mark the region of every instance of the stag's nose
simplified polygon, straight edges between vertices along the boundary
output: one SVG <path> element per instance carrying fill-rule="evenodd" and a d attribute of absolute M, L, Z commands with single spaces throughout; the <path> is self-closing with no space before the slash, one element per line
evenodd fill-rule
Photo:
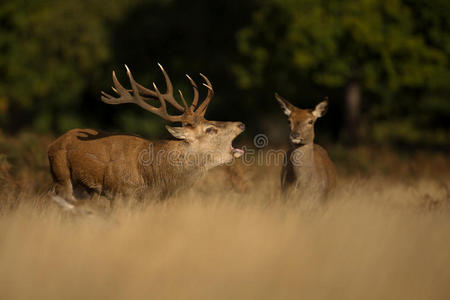
<path fill-rule="evenodd" d="M 241 122 L 239 122 L 237 126 L 239 126 L 237 127 L 243 131 L 245 130 L 245 124 Z"/>
<path fill-rule="evenodd" d="M 295 132 L 294 132 L 290 134 L 290 137 L 293 139 L 298 139 L 299 138 L 299 134 Z"/>

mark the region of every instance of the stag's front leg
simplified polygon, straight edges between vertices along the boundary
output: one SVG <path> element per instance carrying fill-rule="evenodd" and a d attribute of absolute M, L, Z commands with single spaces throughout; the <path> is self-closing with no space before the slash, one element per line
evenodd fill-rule
<path fill-rule="evenodd" d="M 68 180 L 62 184 L 60 183 L 55 183 L 54 189 L 54 193 L 74 205 L 77 201 L 73 193 L 73 189 L 72 184 L 70 180 Z"/>

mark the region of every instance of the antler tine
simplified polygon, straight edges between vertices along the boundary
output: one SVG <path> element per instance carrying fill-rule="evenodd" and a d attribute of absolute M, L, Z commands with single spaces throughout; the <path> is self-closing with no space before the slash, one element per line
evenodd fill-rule
<path fill-rule="evenodd" d="M 120 97 L 115 97 L 108 94 L 102 91 L 102 95 L 101 97 L 102 101 L 106 103 L 115 105 L 125 103 L 132 103 L 136 104 L 142 108 L 155 114 L 170 122 L 182 122 L 184 115 L 173 116 L 168 114 L 166 105 L 165 100 L 157 88 L 155 84 L 154 85 L 155 91 L 153 92 L 159 100 L 162 106 L 158 107 L 155 107 L 151 105 L 144 101 L 142 97 L 139 93 L 138 83 L 135 81 L 129 68 L 125 65 L 127 72 L 132 88 L 133 95 L 130 94 L 129 90 L 123 87 L 118 80 L 114 71 L 112 76 L 113 78 L 114 87 L 113 89 Z"/>
<path fill-rule="evenodd" d="M 184 108 L 177 102 L 173 96 L 173 86 L 169 77 L 167 73 L 160 63 L 158 63 L 158 65 L 162 72 L 166 82 L 166 93 L 162 94 L 161 94 L 163 98 L 176 108 L 181 111 L 184 111 Z"/>
<path fill-rule="evenodd" d="M 134 96 L 136 100 L 135 104 L 137 104 L 143 108 L 150 111 L 171 122 L 178 122 L 182 121 L 182 115 L 176 116 L 169 115 L 167 112 L 166 100 L 160 92 L 155 83 L 152 84 L 154 88 L 161 105 L 159 108 L 154 107 L 150 105 L 144 101 L 139 93 L 139 89 L 138 88 L 137 83 L 134 79 L 127 65 L 125 65 L 130 82 L 132 86 Z"/>
<path fill-rule="evenodd" d="M 204 100 L 196 111 L 198 112 L 200 116 L 204 116 L 204 115 L 206 112 L 208 106 L 214 95 L 214 91 L 211 83 L 207 77 L 201 73 L 200 72 L 200 76 L 204 79 L 206 83 L 203 83 L 204 86 L 208 88 L 208 93 L 206 99 Z"/>
<path fill-rule="evenodd" d="M 103 91 L 100 93 L 102 94 L 101 99 L 104 103 L 115 105 L 125 103 L 129 103 L 133 102 L 133 98 L 128 91 L 128 90 L 123 87 L 117 79 L 115 71 L 112 71 L 112 76 L 114 87 L 112 87 L 113 91 L 117 93 L 120 97 L 117 98 Z"/>
<path fill-rule="evenodd" d="M 160 108 L 163 112 L 165 116 L 168 116 L 167 109 L 165 101 L 160 92 L 155 83 L 153 81 L 153 86 L 159 100 L 161 105 Z"/>
<path fill-rule="evenodd" d="M 133 95 L 138 103 L 136 104 L 147 104 L 142 98 L 139 92 L 138 85 L 137 87 L 137 83 L 134 79 L 130 70 L 126 64 L 125 65 L 126 71 L 129 78 L 130 83 L 132 87 Z"/>
<path fill-rule="evenodd" d="M 152 84 L 154 88 L 161 105 L 158 110 L 159 112 L 158 116 L 159 115 L 166 120 L 172 122 L 184 122 L 185 115 L 184 114 L 180 115 L 172 116 L 174 115 L 169 115 L 167 111 L 166 100 L 160 92 L 155 83 Z"/>
<path fill-rule="evenodd" d="M 185 107 L 186 111 L 190 109 L 189 108 L 185 99 L 181 91 L 182 90 L 178 90 L 180 96 Z"/>
<path fill-rule="evenodd" d="M 159 62 L 158 65 L 162 72 L 164 77 L 165 77 L 166 85 L 167 90 L 166 93 L 171 94 L 173 94 L 173 86 L 169 77 L 167 73 L 163 67 Z"/>
<path fill-rule="evenodd" d="M 194 94 L 194 98 L 191 105 L 194 110 L 196 106 L 197 106 L 199 97 L 198 87 L 194 80 L 187 74 L 186 75 L 186 76 L 190 82 L 193 88 Z"/>
<path fill-rule="evenodd" d="M 173 95 L 173 86 L 167 73 L 162 66 L 158 64 L 164 76 L 166 83 L 166 93 L 161 93 L 154 82 L 153 85 L 154 90 L 144 87 L 135 81 L 131 72 L 127 65 L 125 65 L 132 89 L 129 90 L 122 86 L 118 80 L 114 71 L 112 72 L 113 84 L 112 90 L 120 96 L 115 97 L 103 92 L 101 98 L 103 102 L 115 105 L 125 103 L 134 103 L 144 109 L 153 113 L 170 122 L 181 122 L 184 124 L 190 124 L 195 125 L 203 118 L 208 106 L 214 95 L 214 91 L 211 83 L 207 77 L 200 73 L 205 82 L 203 84 L 208 90 L 207 96 L 196 110 L 199 99 L 199 94 L 198 87 L 194 80 L 188 75 L 186 75 L 193 88 L 194 94 L 194 98 L 191 105 L 189 106 L 181 90 L 178 90 L 183 106 L 180 105 Z M 167 102 L 168 102 L 174 107 L 183 113 L 180 115 L 170 115 L 167 111 Z M 151 99 L 144 96 L 158 99 L 160 103 L 160 107 L 155 107 L 146 101 Z"/>
<path fill-rule="evenodd" d="M 160 93 L 162 97 L 178 110 L 180 111 L 184 111 L 184 108 L 177 102 L 173 96 L 173 86 L 171 82 L 170 78 L 167 73 L 164 69 L 161 64 L 157 63 L 162 72 L 165 79 L 166 85 L 166 89 L 167 89 L 165 93 Z M 142 94 L 150 96 L 155 98 L 159 98 L 156 92 L 155 91 L 145 87 L 142 85 L 136 82 L 136 85 L 138 89 Z M 144 99 L 148 100 L 150 99 L 146 98 Z"/>

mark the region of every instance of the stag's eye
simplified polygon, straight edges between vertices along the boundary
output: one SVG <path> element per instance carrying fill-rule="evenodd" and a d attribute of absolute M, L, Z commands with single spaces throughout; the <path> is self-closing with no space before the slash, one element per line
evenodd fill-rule
<path fill-rule="evenodd" d="M 313 124 L 313 120 L 309 120 L 308 123 L 309 124 Z"/>
<path fill-rule="evenodd" d="M 215 134 L 217 133 L 217 129 L 216 129 L 213 127 L 209 127 L 207 128 L 206 128 L 205 132 L 208 134 Z"/>

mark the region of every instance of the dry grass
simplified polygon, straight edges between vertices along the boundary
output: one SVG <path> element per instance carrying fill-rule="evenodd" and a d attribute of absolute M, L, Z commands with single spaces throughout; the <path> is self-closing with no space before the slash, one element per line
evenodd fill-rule
<path fill-rule="evenodd" d="M 341 174 L 340 186 L 336 194 L 324 205 L 309 201 L 283 201 L 279 196 L 279 168 L 263 167 L 244 169 L 236 173 L 246 175 L 245 186 L 236 193 L 222 169 L 216 169 L 192 190 L 163 203 L 125 203 L 112 211 L 105 209 L 105 200 L 86 205 L 78 215 L 66 214 L 44 196 L 50 183 L 44 149 L 47 138 L 6 138 L 0 136 L 0 258 L 0 299 L 127 299 L 131 298 L 166 299 L 450 299 L 450 222 L 449 161 L 446 155 L 424 155 L 407 158 L 365 149 L 349 151 L 343 149 L 332 152 Z"/>
<path fill-rule="evenodd" d="M 424 178 L 411 183 L 377 178 L 366 180 L 344 179 L 336 195 L 324 206 L 307 201 L 299 202 L 281 202 L 277 188 L 278 170 L 256 170 L 252 181 L 254 185 L 248 193 L 242 194 L 216 189 L 212 193 L 205 185 L 215 182 L 208 180 L 189 192 L 163 203 L 151 203 L 147 205 L 125 205 L 105 214 L 74 216 L 64 214 L 55 206 L 27 193 L 9 195 L 22 203 L 13 209 L 4 209 L 0 221 L 0 298 L 5 299 L 105 299 L 128 299 L 132 298 L 161 299 L 448 299 L 450 294 L 450 201 L 447 186 L 437 181 Z M 213 174 L 218 178 L 220 170 Z"/>

